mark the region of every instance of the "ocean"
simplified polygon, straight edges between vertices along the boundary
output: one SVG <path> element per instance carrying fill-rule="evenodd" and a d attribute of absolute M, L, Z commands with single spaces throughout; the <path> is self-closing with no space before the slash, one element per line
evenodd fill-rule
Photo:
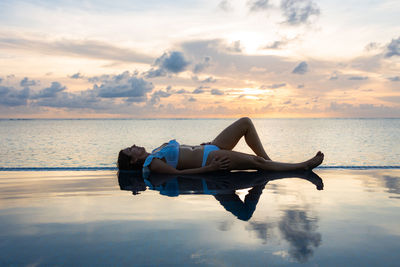
<path fill-rule="evenodd" d="M 0 159 L 0 166 L 3 170 L 18 169 L 52 168 L 71 169 L 112 169 L 116 167 L 116 161 L 119 150 L 133 144 L 143 146 L 149 151 L 171 139 L 175 139 L 182 144 L 194 145 L 213 140 L 219 132 L 235 120 L 229 119 L 1 119 L 0 124 L 0 138 L 1 142 Z M 400 119 L 254 119 L 253 121 L 268 155 L 274 160 L 286 162 L 293 162 L 302 161 L 311 157 L 320 149 L 326 156 L 321 168 L 342 167 L 347 168 L 360 167 L 394 167 L 399 166 L 400 150 Z M 242 139 L 234 150 L 249 153 L 253 153 Z"/>

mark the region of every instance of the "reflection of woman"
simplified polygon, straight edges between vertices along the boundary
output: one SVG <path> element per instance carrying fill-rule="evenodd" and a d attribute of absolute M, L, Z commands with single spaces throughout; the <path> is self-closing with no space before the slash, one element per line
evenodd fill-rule
<path fill-rule="evenodd" d="M 148 189 L 159 191 L 162 195 L 173 197 L 184 194 L 202 194 L 213 195 L 218 202 L 228 211 L 241 220 L 249 220 L 252 216 L 264 188 L 269 181 L 286 178 L 299 178 L 307 180 L 316 185 L 318 190 L 323 190 L 323 183 L 321 178 L 313 172 L 267 172 L 263 171 L 251 172 L 223 172 L 211 174 L 186 175 L 178 176 L 153 173 L 145 180 L 139 172 L 126 172 L 120 171 L 118 175 L 119 184 L 121 189 L 131 191 L 135 194 Z M 243 201 L 239 197 L 235 190 L 246 189 L 250 188 Z"/>
<path fill-rule="evenodd" d="M 269 158 L 262 145 L 252 121 L 248 118 L 241 118 L 226 128 L 210 143 L 194 146 L 181 145 L 173 139 L 154 150 L 151 154 L 146 151 L 145 148 L 134 145 L 119 151 L 118 166 L 121 170 L 148 168 L 154 172 L 170 174 L 190 174 L 201 173 L 219 170 L 233 170 L 256 169 L 272 171 L 283 171 L 306 170 L 313 169 L 322 163 L 324 157 L 323 153 L 319 152 L 312 158 L 306 161 L 298 163 L 285 163 L 273 161 Z M 257 155 L 252 155 L 244 153 L 232 151 L 235 146 L 243 135 L 247 144 L 253 151 Z"/>

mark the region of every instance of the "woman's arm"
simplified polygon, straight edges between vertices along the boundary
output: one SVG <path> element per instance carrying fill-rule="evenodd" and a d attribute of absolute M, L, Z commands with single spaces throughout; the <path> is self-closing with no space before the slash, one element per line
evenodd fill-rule
<path fill-rule="evenodd" d="M 167 145 L 169 144 L 167 143 L 162 144 L 160 147 L 159 147 L 153 150 L 154 154 L 155 153 L 159 151 Z"/>
<path fill-rule="evenodd" d="M 169 165 L 163 161 L 159 159 L 155 158 L 152 161 L 149 167 L 150 170 L 154 172 L 160 173 L 171 174 L 194 174 L 203 173 L 221 170 L 227 170 L 229 166 L 230 160 L 229 162 L 229 158 L 225 157 L 223 158 L 214 158 L 210 164 L 206 166 L 202 167 L 189 169 L 179 170 Z"/>

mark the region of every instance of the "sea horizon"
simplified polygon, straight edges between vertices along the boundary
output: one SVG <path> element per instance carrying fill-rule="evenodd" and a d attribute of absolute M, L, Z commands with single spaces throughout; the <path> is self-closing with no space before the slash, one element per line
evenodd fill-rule
<path fill-rule="evenodd" d="M 229 119 L 233 120 L 238 119 L 242 117 L 248 117 L 255 120 L 266 119 L 266 120 L 271 119 L 271 120 L 276 119 L 280 119 L 284 120 L 286 119 L 290 120 L 303 119 L 307 120 L 308 119 L 326 119 L 341 120 L 339 119 L 348 120 L 354 119 L 361 120 L 375 120 L 384 119 L 382 120 L 389 119 L 400 119 L 400 117 L 262 117 L 242 116 L 237 117 L 167 117 L 169 118 L 161 117 L 151 117 L 147 118 L 139 117 L 127 117 L 115 118 L 111 117 L 87 118 L 82 117 L 70 118 L 26 118 L 22 117 L 16 118 L 0 118 L 0 120 L 209 120 L 207 119 L 214 120 L 224 120 Z"/>

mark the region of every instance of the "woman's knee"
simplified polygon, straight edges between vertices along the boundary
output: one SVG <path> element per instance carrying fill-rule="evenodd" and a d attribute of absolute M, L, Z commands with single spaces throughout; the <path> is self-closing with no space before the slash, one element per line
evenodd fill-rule
<path fill-rule="evenodd" d="M 251 123 L 252 122 L 250 118 L 248 117 L 241 117 L 239 120 L 240 122 L 245 123 Z"/>
<path fill-rule="evenodd" d="M 238 120 L 238 121 L 240 124 L 242 126 L 246 128 L 247 128 L 253 124 L 250 118 L 248 117 L 243 117 Z"/>

